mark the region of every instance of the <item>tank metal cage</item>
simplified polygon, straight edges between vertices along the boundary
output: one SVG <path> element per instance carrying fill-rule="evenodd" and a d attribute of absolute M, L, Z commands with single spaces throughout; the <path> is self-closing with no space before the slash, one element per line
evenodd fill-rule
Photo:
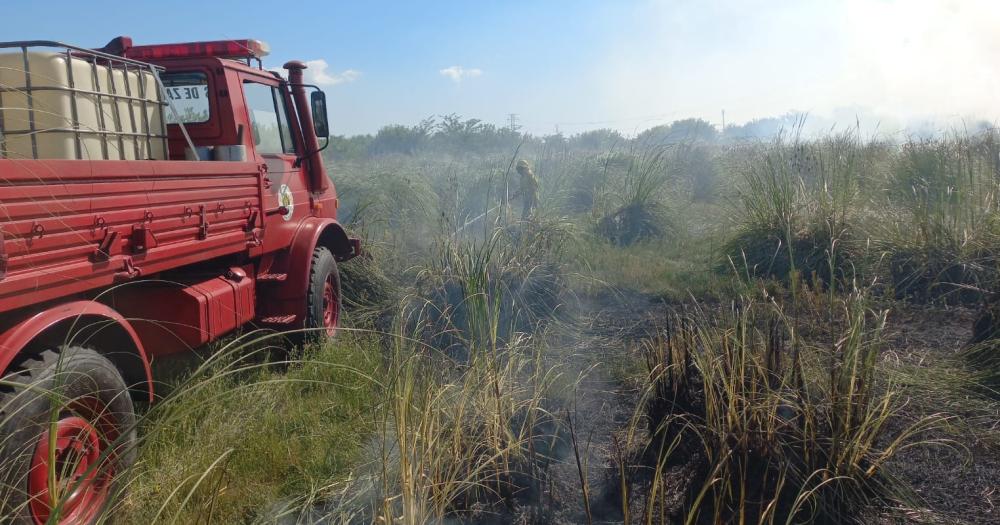
<path fill-rule="evenodd" d="M 39 159 L 38 136 L 44 133 L 73 133 L 75 159 L 83 159 L 82 137 L 96 135 L 101 141 L 101 158 L 105 160 L 126 160 L 125 138 L 130 137 L 136 159 L 145 159 L 153 150 L 154 141 L 162 141 L 162 152 L 167 153 L 167 125 L 163 112 L 168 103 L 164 101 L 162 82 L 159 76 L 162 67 L 90 49 L 83 48 L 56 41 L 33 40 L 28 41 L 0 42 L 0 53 L 7 49 L 19 49 L 23 60 L 24 86 L 7 86 L 0 84 L 0 158 L 5 158 L 5 136 L 30 135 L 32 158 Z M 54 49 L 66 58 L 66 86 L 33 86 L 28 49 Z M 69 126 L 37 128 L 35 101 L 40 91 L 66 92 L 69 96 Z M 7 129 L 4 124 L 4 94 L 20 93 L 26 96 L 27 108 L 18 108 L 27 111 L 28 129 Z M 98 128 L 81 125 L 78 107 L 80 97 L 92 97 L 96 101 Z M 74 79 L 74 60 L 84 60 L 89 66 L 91 78 L 87 81 L 96 87 L 92 90 L 75 87 L 79 79 Z M 148 93 L 141 75 L 146 72 L 150 73 L 160 94 Z M 159 114 L 159 129 L 151 130 L 150 107 Z M 138 92 L 134 94 L 130 80 L 130 73 L 139 75 Z M 109 142 L 117 142 L 118 159 L 110 159 Z M 119 86 L 115 79 L 115 72 L 121 73 L 123 86 Z M 123 115 L 122 108 L 118 102 L 124 102 L 128 109 L 127 115 Z M 110 115 L 104 111 L 105 101 L 110 102 Z M 130 124 L 133 131 L 126 130 L 126 123 Z"/>

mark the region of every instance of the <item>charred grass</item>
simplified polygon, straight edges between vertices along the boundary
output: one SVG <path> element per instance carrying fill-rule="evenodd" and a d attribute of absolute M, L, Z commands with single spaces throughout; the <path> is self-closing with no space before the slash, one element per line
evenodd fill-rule
<path fill-rule="evenodd" d="M 871 310 L 862 295 L 852 295 L 838 302 L 841 334 L 831 347 L 808 342 L 797 333 L 780 306 L 743 299 L 707 318 L 703 312 L 668 315 L 662 334 L 642 342 L 640 350 L 648 367 L 644 400 L 634 422 L 625 431 L 624 443 L 644 431 L 644 444 L 619 467 L 623 492 L 640 483 L 639 499 L 622 494 L 623 515 L 641 516 L 642 523 L 682 522 L 687 523 L 749 522 L 754 523 L 840 523 L 860 520 L 870 508 L 895 508 L 908 505 L 906 486 L 883 467 L 906 448 L 940 443 L 919 438 L 928 430 L 943 424 L 946 418 L 936 415 L 922 417 L 899 428 L 892 424 L 904 407 L 897 389 L 879 374 L 878 364 L 885 313 Z"/>

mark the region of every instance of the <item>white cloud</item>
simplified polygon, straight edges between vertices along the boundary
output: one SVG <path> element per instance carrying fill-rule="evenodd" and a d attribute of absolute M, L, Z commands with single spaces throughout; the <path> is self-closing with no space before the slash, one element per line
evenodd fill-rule
<path fill-rule="evenodd" d="M 361 72 L 351 69 L 347 69 L 339 73 L 330 71 L 330 65 L 323 59 L 305 61 L 307 68 L 304 73 L 305 82 L 321 86 L 331 86 L 344 83 L 349 83 L 355 81 L 361 76 Z"/>
<path fill-rule="evenodd" d="M 465 67 L 455 65 L 450 67 L 438 70 L 440 74 L 450 79 L 456 83 L 461 83 L 463 79 L 468 78 L 480 77 L 483 73 L 482 69 L 474 68 L 463 68 Z"/>

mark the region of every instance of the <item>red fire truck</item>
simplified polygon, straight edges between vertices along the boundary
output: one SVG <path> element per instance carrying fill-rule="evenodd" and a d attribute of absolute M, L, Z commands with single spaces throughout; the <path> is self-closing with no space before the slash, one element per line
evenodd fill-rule
<path fill-rule="evenodd" d="M 338 199 L 321 160 L 321 140 L 329 136 L 324 92 L 304 82 L 305 64 L 294 60 L 285 64 L 286 76 L 262 67 L 268 47 L 255 39 L 138 46 L 121 36 L 98 50 L 49 41 L 0 42 L 0 520 L 30 523 L 90 523 L 97 518 L 114 491 L 116 476 L 134 461 L 136 436 L 133 401 L 152 402 L 155 398 L 149 362 L 155 357 L 200 347 L 248 323 L 322 338 L 334 335 L 341 305 L 338 264 L 359 255 L 362 247 L 337 220 Z"/>

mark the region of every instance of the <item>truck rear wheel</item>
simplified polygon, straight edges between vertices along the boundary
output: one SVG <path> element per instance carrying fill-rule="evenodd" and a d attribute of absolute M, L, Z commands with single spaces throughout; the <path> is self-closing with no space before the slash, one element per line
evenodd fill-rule
<path fill-rule="evenodd" d="M 94 350 L 81 347 L 64 347 L 61 351 L 47 350 L 23 360 L 3 378 L 5 383 L 0 387 L 0 516 L 18 523 L 90 524 L 97 520 L 114 493 L 121 475 L 134 462 L 136 441 L 135 414 L 125 381 L 112 363 Z"/>
<path fill-rule="evenodd" d="M 339 322 L 341 307 L 341 290 L 339 272 L 334 256 L 328 248 L 320 246 L 314 250 L 310 270 L 310 282 L 307 298 L 305 326 L 307 330 L 305 340 L 311 342 L 320 342 L 335 335 Z"/>

